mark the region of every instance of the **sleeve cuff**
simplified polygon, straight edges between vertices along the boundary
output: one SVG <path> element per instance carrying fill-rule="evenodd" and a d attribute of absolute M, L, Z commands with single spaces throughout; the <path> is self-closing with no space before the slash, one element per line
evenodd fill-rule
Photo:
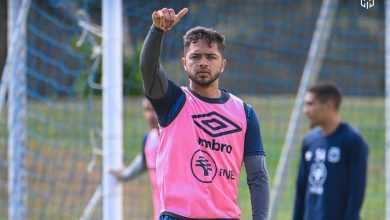
<path fill-rule="evenodd" d="M 161 29 L 157 27 L 153 24 L 152 23 L 151 29 L 152 31 L 157 32 L 163 32 L 161 33 L 165 32 Z"/>

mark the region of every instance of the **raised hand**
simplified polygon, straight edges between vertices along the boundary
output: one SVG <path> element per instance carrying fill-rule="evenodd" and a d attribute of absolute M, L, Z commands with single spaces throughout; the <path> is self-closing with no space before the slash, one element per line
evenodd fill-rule
<path fill-rule="evenodd" d="M 162 31 L 167 31 L 171 29 L 175 24 L 179 22 L 182 17 L 188 12 L 188 8 L 183 8 L 180 12 L 176 14 L 174 10 L 175 9 L 168 8 L 170 9 L 164 8 L 163 9 L 156 11 L 153 12 L 152 17 L 153 21 L 153 25 L 158 28 L 164 30 Z"/>

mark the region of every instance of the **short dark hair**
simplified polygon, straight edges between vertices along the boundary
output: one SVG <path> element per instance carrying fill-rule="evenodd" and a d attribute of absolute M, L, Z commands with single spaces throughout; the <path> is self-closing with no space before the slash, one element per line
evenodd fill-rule
<path fill-rule="evenodd" d="M 318 100 L 323 103 L 330 100 L 334 103 L 336 110 L 338 110 L 341 104 L 342 98 L 342 96 L 339 88 L 338 85 L 332 82 L 320 82 L 308 88 L 308 92 L 313 93 Z"/>
<path fill-rule="evenodd" d="M 214 29 L 199 26 L 195 26 L 197 27 L 192 28 L 186 32 L 187 33 L 183 36 L 184 52 L 185 53 L 186 53 L 186 49 L 190 46 L 191 43 L 197 43 L 198 41 L 202 41 L 206 42 L 210 47 L 213 42 L 217 43 L 217 47 L 223 57 L 225 45 L 225 36 L 220 33 Z"/>

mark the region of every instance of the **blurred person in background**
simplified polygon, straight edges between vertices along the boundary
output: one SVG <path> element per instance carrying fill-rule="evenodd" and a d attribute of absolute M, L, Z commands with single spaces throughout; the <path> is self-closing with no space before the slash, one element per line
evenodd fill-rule
<path fill-rule="evenodd" d="M 364 138 L 356 128 L 341 120 L 339 113 L 342 97 L 339 87 L 335 84 L 330 82 L 321 82 L 308 89 L 304 97 L 304 107 L 303 111 L 310 121 L 312 130 L 305 136 L 302 143 L 301 156 L 296 186 L 295 203 L 293 215 L 293 220 L 358 220 L 360 210 L 362 206 L 364 198 L 366 183 L 368 156 L 368 147 Z"/>
<path fill-rule="evenodd" d="M 142 173 L 147 170 L 150 178 L 150 182 L 152 187 L 153 200 L 154 212 L 154 220 L 159 220 L 160 209 L 159 194 L 157 189 L 156 178 L 156 156 L 160 140 L 158 126 L 157 115 L 148 99 L 144 98 L 142 101 L 144 117 L 147 122 L 149 123 L 150 129 L 144 136 L 142 144 L 142 150 L 131 163 L 127 168 L 121 169 L 110 170 L 111 174 L 121 181 L 128 181 L 136 177 Z"/>

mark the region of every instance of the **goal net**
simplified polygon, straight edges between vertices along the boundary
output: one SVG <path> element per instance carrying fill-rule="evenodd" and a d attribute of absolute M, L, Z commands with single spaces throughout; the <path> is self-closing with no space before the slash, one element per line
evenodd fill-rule
<path fill-rule="evenodd" d="M 161 60 L 171 80 L 180 85 L 187 85 L 188 79 L 182 68 L 180 59 L 183 54 L 182 35 L 190 28 L 197 25 L 212 27 L 225 34 L 227 39 L 226 57 L 227 65 L 221 77 L 221 86 L 253 106 L 259 119 L 272 188 L 280 159 L 287 161 L 279 187 L 274 189 L 278 191 L 277 206 L 274 210 L 274 219 L 291 219 L 294 202 L 295 184 L 302 136 L 309 130 L 309 122 L 303 117 L 296 121 L 296 128 L 288 158 L 281 158 L 290 120 L 320 13 L 322 2 L 309 0 L 284 1 L 246 0 L 191 1 L 187 0 L 157 1 L 133 0 L 123 2 L 124 28 L 124 81 L 124 161 L 127 166 L 141 150 L 142 137 L 148 129 L 147 124 L 142 115 L 142 80 L 139 68 L 139 56 L 143 41 L 152 23 L 151 13 L 160 8 L 171 7 L 178 11 L 185 7 L 189 7 L 189 13 L 165 36 Z M 101 38 L 99 34 L 102 17 L 101 1 L 87 1 L 33 0 L 30 7 L 27 22 L 27 74 L 27 132 L 25 157 L 26 165 L 26 190 L 28 197 L 27 207 L 29 219 L 76 219 L 81 217 L 100 185 L 102 177 L 101 132 L 102 117 L 101 72 Z M 361 6 L 358 1 L 339 1 L 334 16 L 328 42 L 316 80 L 331 80 L 339 84 L 344 96 L 341 113 L 343 119 L 357 127 L 366 138 L 370 148 L 368 178 L 365 200 L 361 213 L 362 219 L 384 219 L 386 195 L 385 186 L 385 62 L 384 3 L 376 0 L 374 6 L 368 9 Z M 153 219 L 150 185 L 146 173 L 124 185 L 123 218 L 128 219 Z M 0 219 L 8 217 L 8 140 L 9 128 L 7 124 L 9 102 L 6 98 L 0 117 Z M 239 193 L 239 203 L 242 210 L 242 219 L 251 219 L 251 208 L 244 170 L 240 178 Z M 96 201 L 89 219 L 102 219 L 101 201 L 104 195 Z"/>

